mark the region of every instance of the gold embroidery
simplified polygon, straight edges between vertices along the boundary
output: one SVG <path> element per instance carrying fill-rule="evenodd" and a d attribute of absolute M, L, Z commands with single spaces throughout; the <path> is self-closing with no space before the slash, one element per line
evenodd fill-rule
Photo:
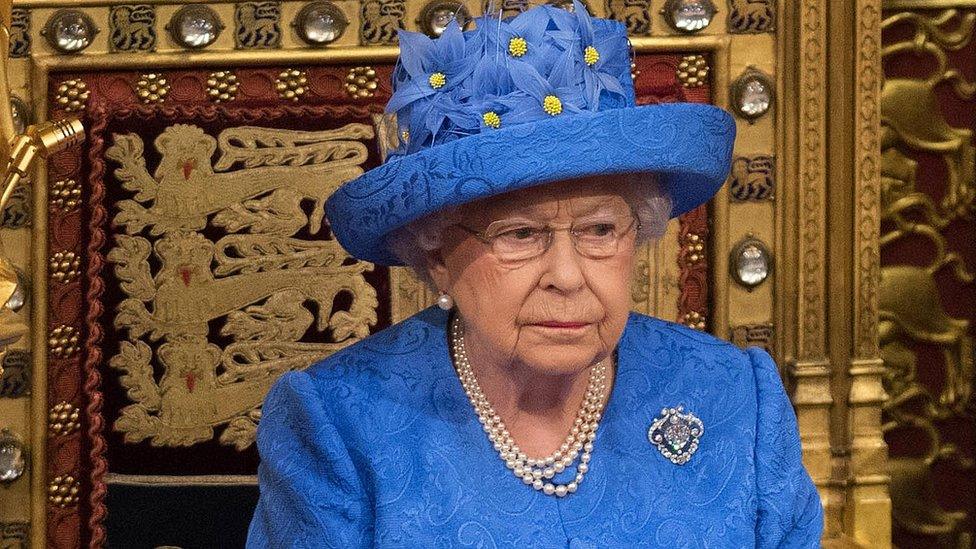
<path fill-rule="evenodd" d="M 125 407 L 115 425 L 130 443 L 148 439 L 154 446 L 187 446 L 212 439 L 220 426 L 219 442 L 242 450 L 253 444 L 261 403 L 272 382 L 282 373 L 301 368 L 369 333 L 369 326 L 376 323 L 377 294 L 363 276 L 373 265 L 352 259 L 335 240 L 305 240 L 295 235 L 306 232 L 314 237 L 322 228 L 324 200 L 341 184 L 361 174 L 368 150 L 361 140 L 374 138 L 373 128 L 364 124 L 349 124 L 338 129 L 309 132 L 250 127 L 227 128 L 215 139 L 194 125 L 171 125 L 154 142 L 161 159 L 153 175 L 146 170 L 142 139 L 132 134 L 117 136 L 105 156 L 121 165 L 114 174 L 134 197 L 119 202 L 115 223 L 127 233 L 116 235 L 116 245 L 108 255 L 126 298 L 117 308 L 114 326 L 129 333 L 109 365 L 123 372 L 120 381 L 133 403 Z M 328 332 L 311 343 L 303 339 L 313 326 L 318 333 Z M 336 306 L 340 294 L 352 297 L 347 306 Z M 217 151 L 218 159 L 211 167 L 210 158 Z M 314 202 L 309 212 L 302 204 Z M 215 322 L 220 333 L 210 333 Z M 210 237 L 216 231 L 224 236 Z"/>

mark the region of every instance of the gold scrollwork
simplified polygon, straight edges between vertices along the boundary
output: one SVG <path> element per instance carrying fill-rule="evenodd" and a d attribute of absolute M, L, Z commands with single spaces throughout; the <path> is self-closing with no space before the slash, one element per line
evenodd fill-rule
<path fill-rule="evenodd" d="M 926 441 L 919 455 L 889 458 L 894 522 L 905 530 L 953 546 L 970 546 L 973 532 L 967 532 L 968 512 L 944 510 L 936 501 L 933 467 L 938 461 L 972 474 L 976 466 L 957 446 L 944 440 L 936 421 L 957 418 L 974 418 L 972 395 L 974 376 L 973 344 L 969 320 L 950 316 L 942 306 L 942 296 L 935 274 L 948 268 L 949 280 L 972 285 L 975 276 L 960 254 L 952 252 L 944 231 L 954 220 L 972 221 L 976 182 L 976 153 L 971 129 L 952 126 L 943 114 L 935 87 L 946 82 L 959 99 L 968 100 L 976 97 L 976 86 L 950 65 L 948 52 L 962 49 L 972 41 L 976 14 L 949 9 L 933 13 L 901 12 L 888 16 L 881 25 L 886 29 L 900 25 L 914 32 L 909 38 L 884 46 L 883 57 L 909 53 L 914 64 L 921 54 L 934 61 L 934 69 L 921 78 L 890 77 L 885 80 L 882 92 L 881 188 L 882 218 L 887 228 L 880 240 L 882 248 L 909 237 L 919 247 L 933 251 L 929 265 L 895 264 L 881 268 L 879 325 L 881 352 L 886 367 L 884 381 L 890 399 L 884 404 L 886 434 L 909 429 Z M 911 156 L 917 154 L 938 154 L 946 167 L 945 191 L 940 202 L 916 189 L 917 162 Z M 936 346 L 943 357 L 941 374 L 945 381 L 937 394 L 919 380 L 917 369 L 919 345 Z"/>
<path fill-rule="evenodd" d="M 496 14 L 500 14 L 504 18 L 517 15 L 530 8 L 530 2 L 527 0 L 499 0 L 485 0 L 483 7 L 483 11 L 487 14 L 490 10 L 494 10 Z"/>

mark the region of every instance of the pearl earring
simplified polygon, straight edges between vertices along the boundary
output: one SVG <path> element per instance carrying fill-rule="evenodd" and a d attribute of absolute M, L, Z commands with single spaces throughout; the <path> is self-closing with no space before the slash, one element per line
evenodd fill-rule
<path fill-rule="evenodd" d="M 438 307 L 446 311 L 452 309 L 454 305 L 454 300 L 449 294 L 445 293 L 441 293 L 437 300 Z"/>

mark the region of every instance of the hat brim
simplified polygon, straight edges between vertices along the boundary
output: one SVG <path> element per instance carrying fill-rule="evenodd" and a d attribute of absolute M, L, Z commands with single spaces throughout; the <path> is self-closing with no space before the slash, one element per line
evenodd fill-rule
<path fill-rule="evenodd" d="M 725 182 L 730 166 L 736 126 L 729 112 L 708 104 L 668 103 L 565 115 L 469 136 L 403 156 L 398 156 L 344 184 L 327 200 L 326 211 L 333 233 L 343 247 L 355 257 L 381 265 L 403 264 L 388 248 L 387 237 L 394 230 L 441 209 L 535 185 L 601 174 L 654 172 L 673 201 L 673 218 L 707 202 Z"/>

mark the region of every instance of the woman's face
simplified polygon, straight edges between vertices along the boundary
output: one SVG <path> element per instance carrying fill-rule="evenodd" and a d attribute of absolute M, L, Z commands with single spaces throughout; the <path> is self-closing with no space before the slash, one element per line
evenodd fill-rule
<path fill-rule="evenodd" d="M 624 328 L 630 308 L 630 289 L 633 270 L 636 224 L 627 228 L 614 255 L 596 259 L 579 254 L 568 230 L 557 230 L 569 227 L 593 227 L 610 220 L 632 220 L 630 207 L 610 179 L 602 176 L 538 186 L 462 206 L 458 219 L 465 227 L 478 231 L 531 227 L 550 226 L 556 228 L 550 246 L 542 255 L 522 261 L 503 261 L 492 251 L 492 247 L 457 224 L 444 229 L 442 249 L 431 258 L 431 275 L 438 288 L 452 296 L 465 322 L 467 347 L 471 353 L 498 362 L 529 368 L 548 375 L 575 374 L 607 357 L 615 347 Z"/>

